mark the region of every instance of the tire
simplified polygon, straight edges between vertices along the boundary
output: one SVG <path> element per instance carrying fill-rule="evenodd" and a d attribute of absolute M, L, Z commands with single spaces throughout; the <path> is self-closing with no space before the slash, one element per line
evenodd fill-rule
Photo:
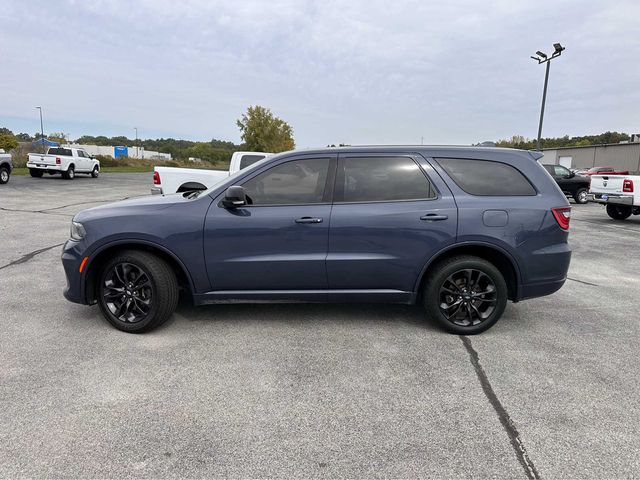
<path fill-rule="evenodd" d="M 130 333 L 140 333 L 154 329 L 164 323 L 173 313 L 177 305 L 179 296 L 177 279 L 174 272 L 166 262 L 153 254 L 133 250 L 118 253 L 107 261 L 98 276 L 97 299 L 101 311 L 108 322 L 119 330 Z M 138 277 L 136 281 L 130 278 L 132 274 Z"/>
<path fill-rule="evenodd" d="M 628 218 L 632 213 L 634 209 L 630 206 L 624 205 L 608 204 L 606 207 L 606 211 L 609 217 L 616 220 L 624 220 Z"/>
<path fill-rule="evenodd" d="M 96 178 L 99 176 L 99 169 L 96 165 L 92 171 L 91 173 L 91 177 Z"/>
<path fill-rule="evenodd" d="M 479 257 L 463 255 L 450 258 L 436 264 L 428 275 L 423 292 L 424 305 L 429 317 L 433 319 L 445 330 L 453 334 L 472 335 L 485 331 L 495 324 L 503 314 L 508 298 L 508 289 L 502 273 L 491 263 Z M 471 272 L 471 291 L 466 289 L 469 282 L 468 272 Z"/>
<path fill-rule="evenodd" d="M 42 177 L 44 172 L 40 170 L 34 169 L 29 169 L 30 176 L 35 178 L 39 178 Z"/>
<path fill-rule="evenodd" d="M 588 189 L 586 188 L 580 188 L 574 193 L 573 197 L 577 204 L 584 204 L 588 203 L 587 195 L 588 193 Z"/>
<path fill-rule="evenodd" d="M 73 180 L 75 177 L 75 170 L 73 165 L 70 165 L 66 172 L 63 172 L 62 175 L 64 179 Z"/>
<path fill-rule="evenodd" d="M 10 178 L 10 174 L 9 169 L 5 167 L 1 167 L 0 170 L 0 184 L 7 184 Z"/>

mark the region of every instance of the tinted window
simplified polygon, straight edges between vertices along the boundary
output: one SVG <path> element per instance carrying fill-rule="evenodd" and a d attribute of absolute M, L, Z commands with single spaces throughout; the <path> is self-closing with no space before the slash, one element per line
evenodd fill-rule
<path fill-rule="evenodd" d="M 523 174 L 513 167 L 503 163 L 491 161 L 460 159 L 437 159 L 440 165 L 461 189 L 472 195 L 491 196 L 516 196 L 535 195 L 536 191 Z"/>
<path fill-rule="evenodd" d="M 253 205 L 303 204 L 318 203 L 323 202 L 323 197 L 329 165 L 329 158 L 321 158 L 292 161 L 276 166 L 246 182 L 243 186 Z"/>
<path fill-rule="evenodd" d="M 77 153 L 79 157 L 85 157 L 85 155 L 83 151 L 82 150 L 78 150 Z"/>
<path fill-rule="evenodd" d="M 68 156 L 72 156 L 72 152 L 71 149 L 68 149 L 60 147 L 53 147 L 49 148 L 48 153 L 53 155 Z"/>
<path fill-rule="evenodd" d="M 411 158 L 403 157 L 348 157 L 342 160 L 344 171 L 338 179 L 343 189 L 343 202 L 386 201 L 413 200 L 435 198 L 435 192 L 419 166 Z"/>
<path fill-rule="evenodd" d="M 240 161 L 239 168 L 240 169 L 242 169 L 251 165 L 264 158 L 266 157 L 263 155 L 243 155 Z"/>
<path fill-rule="evenodd" d="M 571 172 L 566 168 L 562 166 L 556 165 L 554 165 L 555 173 L 556 176 L 563 177 L 569 176 Z"/>

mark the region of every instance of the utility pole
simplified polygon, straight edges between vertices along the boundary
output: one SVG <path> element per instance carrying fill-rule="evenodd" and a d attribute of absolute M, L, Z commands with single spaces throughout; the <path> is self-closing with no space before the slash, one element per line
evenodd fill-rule
<path fill-rule="evenodd" d="M 41 128 L 41 143 L 42 153 L 44 153 L 44 136 L 43 125 L 42 108 L 41 106 L 37 106 L 36 109 L 39 109 L 40 118 Z"/>
<path fill-rule="evenodd" d="M 549 57 L 541 51 L 537 51 L 535 56 L 530 56 L 540 64 L 546 63 L 545 82 L 544 80 L 543 94 L 540 115 L 536 147 L 538 151 L 541 150 L 541 138 L 546 98 L 549 74 L 551 60 L 561 55 L 562 51 L 564 51 L 566 47 L 562 47 L 560 43 L 554 43 L 554 53 Z"/>

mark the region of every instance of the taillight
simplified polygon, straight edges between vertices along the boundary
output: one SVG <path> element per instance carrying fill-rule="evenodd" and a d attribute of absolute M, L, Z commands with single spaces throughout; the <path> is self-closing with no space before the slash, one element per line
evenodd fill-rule
<path fill-rule="evenodd" d="M 553 214 L 555 219 L 560 227 L 564 230 L 568 230 L 571 216 L 571 207 L 560 207 L 556 208 L 552 208 L 551 210 Z"/>
<path fill-rule="evenodd" d="M 155 171 L 154 170 L 153 181 L 154 185 L 159 185 L 161 184 L 159 172 Z"/>
<path fill-rule="evenodd" d="M 60 165 L 61 163 L 61 159 L 58 157 L 56 157 L 56 165 Z"/>
<path fill-rule="evenodd" d="M 623 192 L 634 192 L 634 186 L 633 181 L 629 179 L 625 179 L 623 182 Z"/>

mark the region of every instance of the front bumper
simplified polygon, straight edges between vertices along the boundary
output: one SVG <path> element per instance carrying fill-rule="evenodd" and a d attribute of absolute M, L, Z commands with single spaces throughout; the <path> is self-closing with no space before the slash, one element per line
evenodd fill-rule
<path fill-rule="evenodd" d="M 64 297 L 71 302 L 83 304 L 88 304 L 85 294 L 84 275 L 79 270 L 81 264 L 84 257 L 83 252 L 80 246 L 80 243 L 73 240 L 68 240 L 63 247 L 61 259 L 65 273 L 67 283 L 63 290 Z"/>
<path fill-rule="evenodd" d="M 633 200 L 633 196 L 629 195 L 617 194 L 597 194 L 589 193 L 587 197 L 589 202 L 597 203 L 605 205 L 610 204 L 624 205 L 633 206 L 634 204 Z"/>

